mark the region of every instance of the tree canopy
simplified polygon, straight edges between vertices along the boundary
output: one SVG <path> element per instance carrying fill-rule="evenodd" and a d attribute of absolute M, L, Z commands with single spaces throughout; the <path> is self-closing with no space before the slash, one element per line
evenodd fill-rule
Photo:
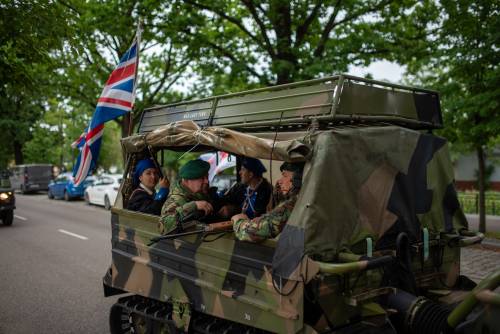
<path fill-rule="evenodd" d="M 216 92 L 230 88 L 239 90 L 253 86 L 264 86 L 287 83 L 347 71 L 350 65 L 367 65 L 378 59 L 397 59 L 397 51 L 418 43 L 424 32 L 418 24 L 429 14 L 427 1 L 401 1 L 383 0 L 369 1 L 295 1 L 273 0 L 267 1 L 177 0 L 172 2 L 171 9 L 165 16 L 165 20 L 159 20 L 154 26 L 162 27 L 171 34 L 175 34 L 180 42 L 189 45 L 195 45 L 202 51 L 196 68 Z"/>
<path fill-rule="evenodd" d="M 484 205 L 484 183 L 486 163 L 485 151 L 492 148 L 500 142 L 500 5 L 497 1 L 477 0 L 472 2 L 464 0 L 440 0 L 435 7 L 439 15 L 432 25 L 439 28 L 428 32 L 426 40 L 426 52 L 421 53 L 421 57 L 412 59 L 409 63 L 409 67 L 415 78 L 428 87 L 432 87 L 441 92 L 445 128 L 442 134 L 457 146 L 467 151 L 475 150 L 478 158 L 478 167 L 480 198 L 480 231 L 485 232 Z"/>
<path fill-rule="evenodd" d="M 4 149 L 0 154 L 5 154 L 0 161 L 0 165 L 6 166 L 6 158 L 12 154 L 18 164 L 23 162 L 22 147 L 32 136 L 32 128 L 38 119 L 42 116 L 47 97 L 51 95 L 50 74 L 57 66 L 55 59 L 52 55 L 64 49 L 73 35 L 70 25 L 71 17 L 62 7 L 50 1 L 1 1 L 0 7 L 0 108 L 2 115 L 0 122 L 0 139 L 5 143 L 11 143 L 10 147 Z"/>

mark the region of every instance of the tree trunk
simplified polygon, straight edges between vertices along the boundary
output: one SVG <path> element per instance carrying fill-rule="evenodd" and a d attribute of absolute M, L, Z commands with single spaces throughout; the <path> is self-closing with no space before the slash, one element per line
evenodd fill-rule
<path fill-rule="evenodd" d="M 24 159 L 22 151 L 22 144 L 20 143 L 16 140 L 14 140 L 13 145 L 15 161 L 16 166 L 24 163 Z"/>
<path fill-rule="evenodd" d="M 122 138 L 126 137 L 131 135 L 133 130 L 133 124 L 131 111 L 122 117 L 122 120 L 120 124 L 121 126 L 121 134 Z"/>
<path fill-rule="evenodd" d="M 479 146 L 475 149 L 477 150 L 478 166 L 478 176 L 479 206 L 479 232 L 484 233 L 486 232 L 485 201 L 485 179 L 484 181 L 485 173 L 485 161 L 483 147 Z"/>

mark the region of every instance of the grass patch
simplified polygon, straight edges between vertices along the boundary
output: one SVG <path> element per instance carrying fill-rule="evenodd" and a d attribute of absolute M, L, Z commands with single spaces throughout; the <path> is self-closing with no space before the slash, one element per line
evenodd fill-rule
<path fill-rule="evenodd" d="M 500 232 L 486 232 L 485 235 L 487 238 L 491 238 L 500 240 Z"/>

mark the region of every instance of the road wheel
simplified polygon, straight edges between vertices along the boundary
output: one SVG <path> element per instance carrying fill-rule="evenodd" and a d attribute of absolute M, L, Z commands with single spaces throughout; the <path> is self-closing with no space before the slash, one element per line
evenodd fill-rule
<path fill-rule="evenodd" d="M 144 317 L 137 313 L 129 312 L 120 306 L 115 304 L 111 307 L 109 319 L 110 329 L 111 334 L 147 333 L 160 333 L 165 334 L 178 332 L 175 327 L 168 324 L 162 324 L 156 321 Z"/>
<path fill-rule="evenodd" d="M 89 196 L 87 192 L 85 192 L 84 195 L 84 200 L 87 205 L 90 205 L 91 204 L 89 198 Z"/>
<path fill-rule="evenodd" d="M 50 199 L 54 199 L 54 197 L 50 189 L 49 188 L 47 195 L 48 193 L 48 198 Z"/>
<path fill-rule="evenodd" d="M 12 225 L 13 221 L 13 210 L 8 210 L 10 211 L 5 211 L 2 220 L 4 225 L 8 226 Z"/>
<path fill-rule="evenodd" d="M 104 206 L 106 210 L 110 210 L 111 206 L 110 201 L 107 194 L 106 196 L 105 194 L 104 201 Z"/>
<path fill-rule="evenodd" d="M 64 194 L 64 200 L 66 201 L 70 201 L 70 197 L 67 191 L 65 191 Z"/>

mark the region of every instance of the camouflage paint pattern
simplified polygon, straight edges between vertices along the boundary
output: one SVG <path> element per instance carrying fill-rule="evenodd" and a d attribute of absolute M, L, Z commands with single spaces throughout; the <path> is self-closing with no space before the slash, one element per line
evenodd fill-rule
<path fill-rule="evenodd" d="M 346 249 L 358 254 L 366 254 L 366 238 L 372 238 L 376 250 L 393 247 L 397 235 L 401 232 L 407 232 L 412 243 L 421 241 L 422 227 L 428 227 L 432 239 L 437 238 L 441 232 L 456 232 L 467 227 L 467 222 L 460 208 L 453 185 L 453 170 L 444 139 L 412 130 L 393 126 L 344 128 L 318 133 L 314 138 L 312 159 L 306 163 L 301 191 L 294 210 L 279 239 L 277 254 L 278 259 L 294 249 L 302 248 L 304 252 L 297 252 L 295 263 L 291 258 L 288 269 L 282 261 L 283 269 L 279 272 L 284 275 L 291 271 L 304 253 L 315 259 L 328 262 L 335 261 L 337 254 Z"/>
<path fill-rule="evenodd" d="M 258 242 L 267 239 L 276 237 L 281 232 L 288 220 L 297 200 L 297 195 L 295 195 L 290 198 L 280 203 L 268 213 L 252 219 L 244 218 L 240 219 L 234 223 L 233 229 L 236 238 L 243 241 Z"/>
<path fill-rule="evenodd" d="M 347 75 L 335 76 L 235 93 L 197 100 L 181 102 L 146 109 L 139 127 L 139 133 L 153 132 L 165 124 L 190 120 L 201 126 L 216 126 L 230 128 L 239 128 L 255 126 L 268 126 L 291 123 L 308 127 L 308 119 L 314 118 L 327 122 L 337 123 L 354 119 L 359 120 L 397 123 L 416 128 L 442 128 L 442 120 L 438 92 L 412 87 L 408 87 Z"/>
<path fill-rule="evenodd" d="M 195 201 L 202 200 L 209 200 L 208 195 L 201 193 L 193 193 L 187 189 L 178 181 L 173 187 L 169 196 L 162 207 L 161 214 L 161 218 L 158 224 L 158 230 L 160 234 L 166 234 L 175 230 L 177 226 L 183 222 L 185 217 L 195 213 L 197 209 Z"/>
<path fill-rule="evenodd" d="M 112 265 L 112 276 L 105 284 L 144 296 L 180 304 L 189 302 L 193 310 L 197 311 L 275 332 L 297 332 L 302 326 L 303 282 L 282 281 L 281 290 L 291 294 L 285 297 L 277 293 L 281 283 L 273 283 L 273 277 L 271 273 L 271 262 L 275 243 L 271 240 L 257 245 L 236 241 L 231 233 L 213 242 L 203 242 L 202 237 L 194 235 L 179 239 L 162 241 L 150 247 L 146 246 L 151 238 L 158 235 L 156 228 L 157 217 L 120 209 L 113 208 Z M 186 319 L 178 321 L 178 325 L 181 329 L 186 326 Z M 315 270 L 309 265 L 308 272 L 314 274 Z"/>
<path fill-rule="evenodd" d="M 179 220 L 193 211 L 193 205 L 185 203 L 202 198 L 191 198 L 180 188 L 172 189 L 171 199 L 165 205 L 160 223 L 158 217 L 122 209 L 122 198 L 112 210 L 112 262 L 110 274 L 104 277 L 104 285 L 174 305 L 173 321 L 180 330 L 188 331 L 193 313 L 199 312 L 276 333 L 311 333 L 344 326 L 340 331 L 367 325 L 378 327 L 387 324 L 388 313 L 379 302 L 379 297 L 392 291 L 382 270 L 368 270 L 366 238 L 374 241 L 373 257 L 395 254 L 394 241 L 399 232 L 407 232 L 412 242 L 411 267 L 419 291 L 426 291 L 431 299 L 433 290 L 450 293 L 460 274 L 460 243 L 451 242 L 468 226 L 457 200 L 453 185 L 453 172 L 445 140 L 431 134 L 392 125 L 360 124 L 293 134 L 275 142 L 271 138 L 278 138 L 274 129 L 264 128 L 271 125 L 309 124 L 303 116 L 313 116 L 334 126 L 353 117 L 367 122 L 374 120 L 395 124 L 405 123 L 414 129 L 435 128 L 442 124 L 437 93 L 378 83 L 371 88 L 372 81 L 345 76 L 235 94 L 151 109 L 146 112 L 139 134 L 122 140 L 124 151 L 129 155 L 140 154 L 150 145 L 157 149 L 189 147 L 212 148 L 257 158 L 287 161 L 306 161 L 303 185 L 287 223 L 277 238 L 251 243 L 238 240 L 232 232 L 218 238 L 210 235 L 189 235 L 148 245 L 151 239 L 174 228 Z M 270 222 L 262 235 L 258 234 L 261 225 L 251 221 L 236 222 L 236 235 L 245 230 L 257 232 L 243 237 L 247 241 L 275 235 L 283 226 L 281 218 Z M 209 126 L 214 124 L 225 124 L 229 127 L 263 126 L 264 133 L 253 135 L 223 128 Z M 429 230 L 429 258 L 424 259 L 423 227 Z M 454 302 L 466 298 L 456 294 Z"/>

